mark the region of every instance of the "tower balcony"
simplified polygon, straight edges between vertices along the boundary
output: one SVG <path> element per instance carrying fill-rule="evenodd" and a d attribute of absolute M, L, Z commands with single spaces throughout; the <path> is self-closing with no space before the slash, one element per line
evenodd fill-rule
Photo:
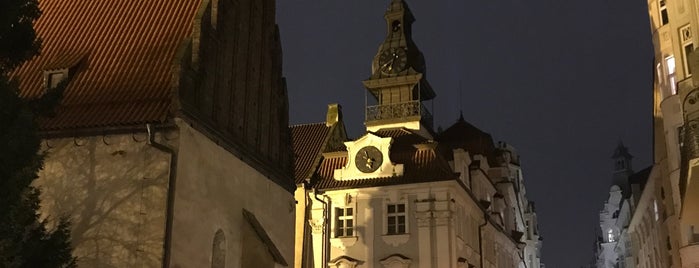
<path fill-rule="evenodd" d="M 417 100 L 413 101 L 367 106 L 365 122 L 367 126 L 387 125 L 405 123 L 418 122 L 430 129 L 433 127 L 433 116 L 421 101 Z"/>

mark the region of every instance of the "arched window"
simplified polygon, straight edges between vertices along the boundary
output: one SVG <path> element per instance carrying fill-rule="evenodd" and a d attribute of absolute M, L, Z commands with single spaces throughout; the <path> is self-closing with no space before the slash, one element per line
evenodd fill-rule
<path fill-rule="evenodd" d="M 216 231 L 214 236 L 212 248 L 211 267 L 214 268 L 225 268 L 226 246 L 225 235 L 221 229 Z"/>

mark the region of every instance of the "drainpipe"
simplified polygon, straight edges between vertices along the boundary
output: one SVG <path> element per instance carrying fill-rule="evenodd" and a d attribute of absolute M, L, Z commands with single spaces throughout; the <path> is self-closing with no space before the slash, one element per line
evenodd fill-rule
<path fill-rule="evenodd" d="M 484 260 L 483 243 L 482 232 L 482 228 L 487 225 L 489 216 L 487 212 L 487 207 L 484 213 L 484 221 L 483 223 L 479 225 L 478 232 L 479 239 L 480 265 L 481 268 L 484 268 Z"/>
<path fill-rule="evenodd" d="M 323 204 L 323 242 L 321 246 L 322 248 L 321 253 L 322 251 L 321 262 L 322 262 L 321 267 L 326 267 L 327 265 L 327 245 L 329 237 L 329 230 L 328 217 L 329 213 L 327 208 L 328 206 L 327 202 L 319 198 L 316 189 L 313 189 L 314 197 L 315 199 Z"/>
<path fill-rule="evenodd" d="M 172 231 L 174 208 L 175 187 L 177 163 L 178 156 L 176 151 L 167 145 L 159 143 L 155 141 L 155 135 L 153 127 L 151 124 L 146 124 L 148 139 L 147 144 L 160 151 L 170 155 L 170 160 L 167 197 L 166 212 L 165 235 L 164 233 L 163 251 L 162 268 L 169 268 L 171 252 L 172 236 Z"/>

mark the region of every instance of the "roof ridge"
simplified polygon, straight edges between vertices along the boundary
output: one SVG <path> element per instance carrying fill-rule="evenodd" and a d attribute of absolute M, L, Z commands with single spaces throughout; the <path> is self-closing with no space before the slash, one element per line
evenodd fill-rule
<path fill-rule="evenodd" d="M 322 124 L 325 125 L 325 122 L 319 122 L 315 123 L 304 123 L 292 125 L 289 125 L 289 128 L 299 127 L 306 126 L 314 125 L 318 125 Z"/>

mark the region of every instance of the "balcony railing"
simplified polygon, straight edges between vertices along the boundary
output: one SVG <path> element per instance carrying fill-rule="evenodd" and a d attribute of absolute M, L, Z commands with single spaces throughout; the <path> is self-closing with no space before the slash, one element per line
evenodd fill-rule
<path fill-rule="evenodd" d="M 366 122 L 375 121 L 387 121 L 412 117 L 419 117 L 423 124 L 432 127 L 433 118 L 431 114 L 420 100 L 406 102 L 380 105 L 367 106 L 366 111 Z"/>

